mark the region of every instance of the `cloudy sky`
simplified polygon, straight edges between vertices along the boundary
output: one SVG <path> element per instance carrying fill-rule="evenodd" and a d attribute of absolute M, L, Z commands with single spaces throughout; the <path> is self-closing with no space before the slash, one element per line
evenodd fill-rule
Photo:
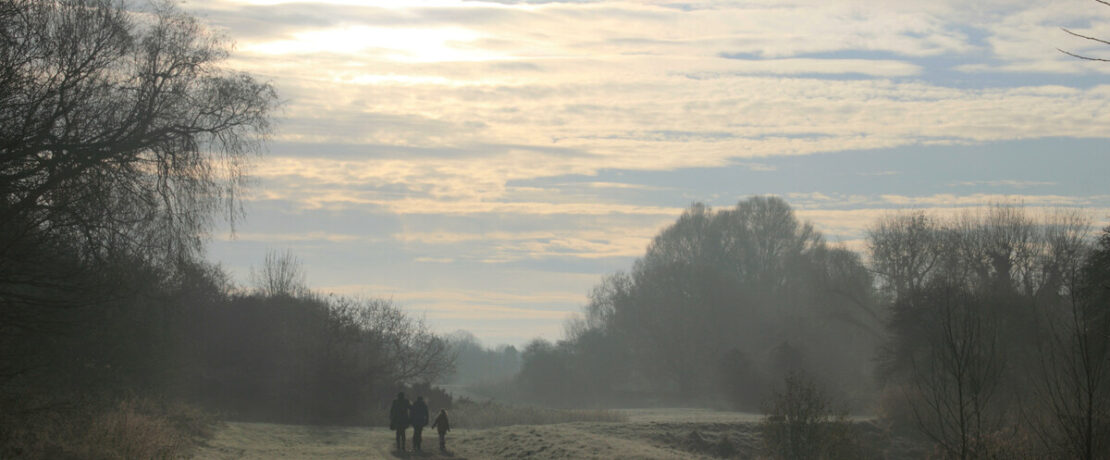
<path fill-rule="evenodd" d="M 1110 58 L 1110 46 L 1099 47 L 1060 29 L 1110 38 L 1110 9 L 1091 0 L 1027 1 L 790 0 L 669 2 L 390 0 L 374 1 L 192 0 L 184 7 L 236 43 L 229 65 L 273 82 L 285 102 L 268 153 L 257 161 L 245 219 L 232 234 L 214 231 L 208 254 L 245 284 L 250 267 L 260 263 L 268 249 L 291 250 L 304 262 L 310 286 L 326 292 L 391 298 L 442 332 L 467 328 L 489 345 L 561 337 L 563 320 L 585 304 L 587 292 L 605 274 L 628 268 L 657 232 L 695 201 L 725 208 L 755 193 L 782 195 L 833 242 L 859 248 L 865 228 L 879 216 L 906 208 L 952 213 L 993 203 L 1021 203 L 1034 210 L 1080 207 L 1100 226 L 1110 222 L 1110 64 L 1076 60 L 1057 48 Z"/>

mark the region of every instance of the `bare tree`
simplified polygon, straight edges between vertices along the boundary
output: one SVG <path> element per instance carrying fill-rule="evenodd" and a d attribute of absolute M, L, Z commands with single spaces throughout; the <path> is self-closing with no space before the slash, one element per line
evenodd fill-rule
<path fill-rule="evenodd" d="M 1099 245 L 1082 264 L 1077 261 L 1064 269 L 1069 300 L 1064 308 L 1045 309 L 1046 322 L 1051 330 L 1041 361 L 1042 367 L 1038 398 L 1044 407 L 1035 406 L 1033 410 L 1046 409 L 1032 417 L 1040 434 L 1050 449 L 1072 458 L 1092 459 L 1099 458 L 1110 449 L 1110 307 L 1110 230 L 1102 236 Z M 1064 245 L 1075 248 L 1072 252 L 1087 253 L 1084 232 L 1076 232 L 1065 240 L 1075 242 Z"/>
<path fill-rule="evenodd" d="M 998 391 L 1005 366 L 994 324 L 986 313 L 979 299 L 960 284 L 951 280 L 937 280 L 924 288 L 914 299 L 918 307 L 926 310 L 924 327 L 929 347 L 912 358 L 912 383 L 922 397 L 909 401 L 921 431 L 938 444 L 948 458 L 969 459 L 982 455 L 984 437 L 1000 427 L 1003 419 L 1000 410 L 992 405 Z"/>
<path fill-rule="evenodd" d="M 868 230 L 868 247 L 871 253 L 873 268 L 894 295 L 912 292 L 924 285 L 939 264 L 942 234 L 936 219 L 920 211 L 907 214 L 892 216 L 881 219 Z"/>
<path fill-rule="evenodd" d="M 1018 400 L 1037 411 L 1062 402 L 1084 405 L 1076 391 L 1087 384 L 1076 380 L 1090 364 L 1084 331 L 1092 327 L 1073 303 L 1078 270 L 1086 253 L 1088 220 L 1078 211 L 1061 211 L 1046 215 L 1034 215 L 1019 206 L 995 205 L 984 211 L 967 212 L 951 220 L 925 225 L 930 219 L 923 213 L 885 220 L 870 233 L 875 268 L 891 294 L 890 338 L 882 357 L 884 377 L 916 388 L 915 407 L 920 427 L 952 456 L 978 455 L 984 448 L 981 437 L 1001 428 L 1026 429 L 1017 418 L 1001 424 L 998 418 Z M 922 258 L 908 256 L 915 251 L 928 256 L 929 264 L 919 264 Z M 1041 375 L 1043 383 L 1029 377 Z"/>
<path fill-rule="evenodd" d="M 446 340 L 430 331 L 423 319 L 409 317 L 389 300 L 374 299 L 362 302 L 349 303 L 347 308 L 353 308 L 354 319 L 361 329 L 367 333 L 373 349 L 378 353 L 377 360 L 379 374 L 387 377 L 390 381 L 408 384 L 431 382 L 450 373 L 454 365 L 454 357 Z"/>
<path fill-rule="evenodd" d="M 275 101 L 273 88 L 246 75 L 221 70 L 216 64 L 228 55 L 223 44 L 193 18 L 165 5 L 138 20 L 111 0 L 74 0 L 55 2 L 4 0 L 2 75 L 0 79 L 0 182 L 5 199 L 0 212 L 0 221 L 36 222 L 54 231 L 75 230 L 66 236 L 99 237 L 123 231 L 136 224 L 155 219 L 181 241 L 162 241 L 172 249 L 185 250 L 218 205 L 233 205 L 248 155 L 258 150 L 269 128 L 268 115 Z"/>
<path fill-rule="evenodd" d="M 273 88 L 244 74 L 222 70 L 217 64 L 227 56 L 226 46 L 193 19 L 165 3 L 144 15 L 133 14 L 113 0 L 0 0 L 0 235 L 0 300 L 5 308 L 15 308 L 9 302 L 37 302 L 32 294 L 46 290 L 25 282 L 31 272 L 37 284 L 72 278 L 39 269 L 35 254 L 49 258 L 56 252 L 72 253 L 78 265 L 120 256 L 171 266 L 175 260 L 195 254 L 213 214 L 222 209 L 233 216 L 249 155 L 259 151 L 269 130 L 269 115 L 277 101 Z"/>
<path fill-rule="evenodd" d="M 296 297 L 307 293 L 306 276 L 301 261 L 289 250 L 281 252 L 274 250 L 268 250 L 262 267 L 258 269 L 251 268 L 250 277 L 257 291 L 263 295 L 272 297 L 279 296 L 285 296 Z"/>

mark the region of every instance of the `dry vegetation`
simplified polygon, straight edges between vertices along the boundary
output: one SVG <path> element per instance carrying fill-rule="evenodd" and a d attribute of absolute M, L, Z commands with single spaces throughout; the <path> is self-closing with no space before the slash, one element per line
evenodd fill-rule
<path fill-rule="evenodd" d="M 183 404 L 167 403 L 141 398 L 127 398 L 112 406 L 94 410 L 84 407 L 41 412 L 29 419 L 4 418 L 3 429 L 10 440 L 0 458 L 48 459 L 67 458 L 96 459 L 164 459 L 189 457 L 199 441 L 212 435 L 215 420 L 208 414 Z"/>

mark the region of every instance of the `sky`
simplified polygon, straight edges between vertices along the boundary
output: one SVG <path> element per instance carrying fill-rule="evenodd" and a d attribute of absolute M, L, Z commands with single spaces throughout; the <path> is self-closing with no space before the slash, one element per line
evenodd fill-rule
<path fill-rule="evenodd" d="M 788 0 L 736 1 L 383 0 L 377 1 L 190 0 L 182 7 L 235 45 L 225 65 L 273 83 L 283 100 L 266 153 L 254 162 L 243 221 L 214 230 L 206 254 L 245 286 L 268 250 L 290 251 L 302 261 L 310 287 L 323 292 L 390 299 L 440 332 L 468 329 L 488 346 L 561 338 L 565 320 L 580 310 L 604 275 L 630 268 L 656 234 L 696 201 L 725 209 L 752 195 L 781 195 L 831 243 L 863 250 L 866 230 L 879 217 L 911 209 L 952 216 L 996 203 L 1023 205 L 1033 213 L 1078 208 L 1098 227 L 1110 224 L 1110 63 L 1073 59 L 1058 50 L 1110 58 L 1110 48 L 1063 32 L 1110 37 L 1110 8 L 1091 0 L 1025 1 Z"/>

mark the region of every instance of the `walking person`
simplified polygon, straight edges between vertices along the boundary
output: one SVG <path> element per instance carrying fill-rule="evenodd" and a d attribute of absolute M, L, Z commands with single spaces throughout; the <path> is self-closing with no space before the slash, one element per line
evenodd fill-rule
<path fill-rule="evenodd" d="M 406 430 L 410 423 L 410 412 L 411 404 L 405 397 L 405 393 L 399 392 L 396 400 L 393 400 L 390 411 L 390 429 L 396 431 L 396 442 L 397 450 L 401 452 L 405 452 L 406 440 Z"/>
<path fill-rule="evenodd" d="M 410 420 L 414 431 L 412 439 L 413 450 L 418 452 L 422 450 L 422 430 L 428 424 L 429 418 L 428 408 L 424 400 L 423 396 L 418 396 L 415 402 L 412 404 L 410 412 Z"/>
<path fill-rule="evenodd" d="M 439 436 L 439 448 L 441 451 L 445 451 L 445 438 L 446 434 L 450 429 L 448 417 L 446 409 L 441 409 L 441 410 L 437 417 L 433 423 L 432 427 L 436 428 Z"/>

